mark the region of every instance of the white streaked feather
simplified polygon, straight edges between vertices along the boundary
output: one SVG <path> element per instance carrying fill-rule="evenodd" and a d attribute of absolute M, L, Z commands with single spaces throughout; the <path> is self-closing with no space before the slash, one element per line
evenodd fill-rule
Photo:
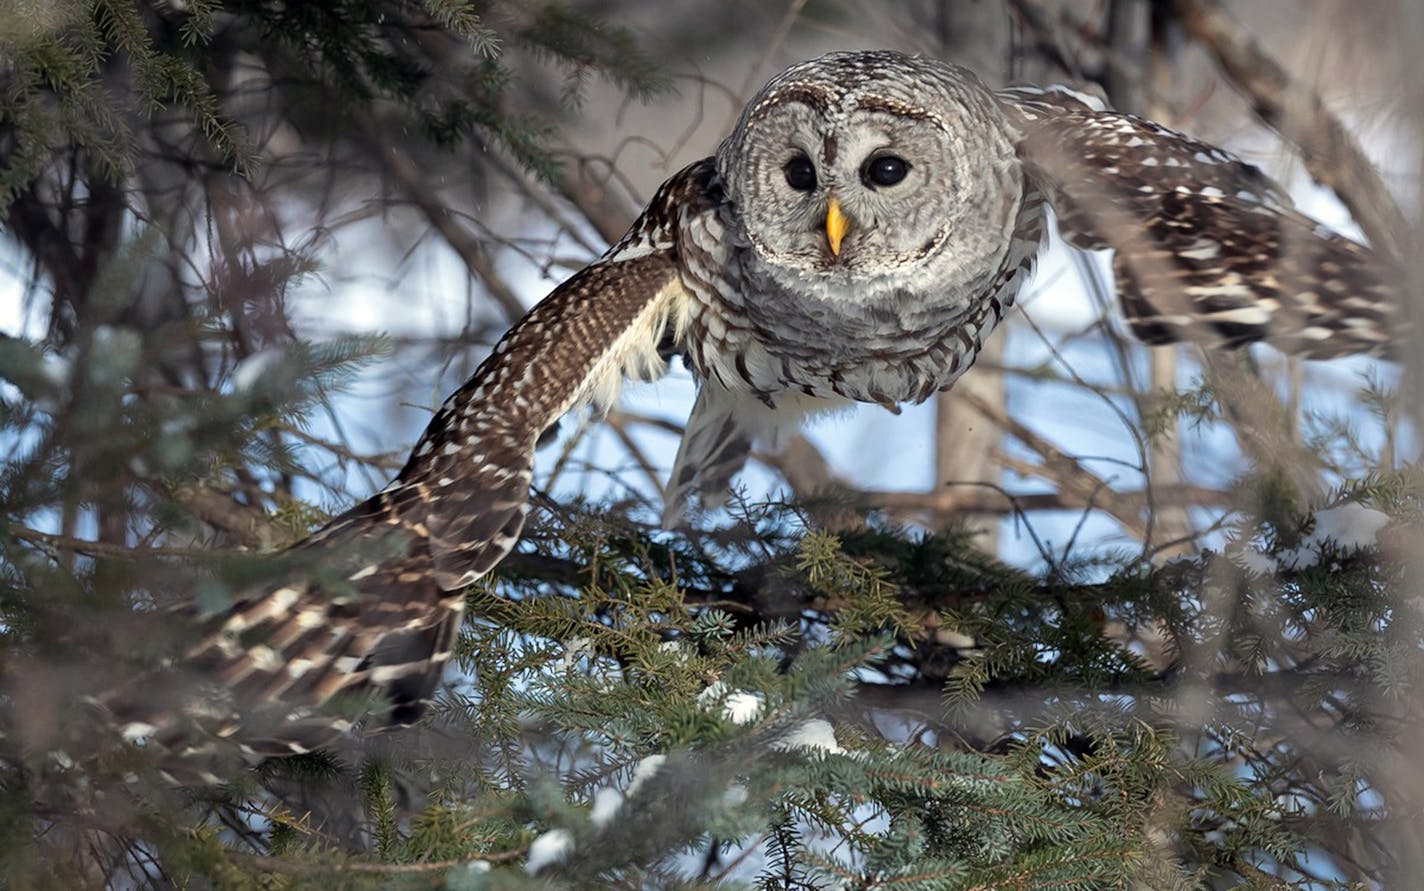
<path fill-rule="evenodd" d="M 688 295 L 677 277 L 670 277 L 629 325 L 613 340 L 596 360 L 578 387 L 573 390 L 554 414 L 560 416 L 581 405 L 591 403 L 597 412 L 606 412 L 616 401 L 625 376 L 638 376 L 645 379 L 657 376 L 665 369 L 665 363 L 657 352 L 663 333 L 670 322 L 679 330 L 685 329 Z"/>

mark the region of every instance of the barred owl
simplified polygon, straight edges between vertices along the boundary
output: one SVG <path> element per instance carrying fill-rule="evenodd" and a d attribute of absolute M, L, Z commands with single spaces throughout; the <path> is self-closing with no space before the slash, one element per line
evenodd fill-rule
<path fill-rule="evenodd" d="M 667 488 L 669 522 L 695 493 L 715 502 L 742 464 L 753 442 L 816 412 L 854 401 L 894 406 L 924 401 L 955 383 L 1012 306 L 1043 244 L 1049 205 L 1070 244 L 1116 250 L 1117 289 L 1128 324 L 1144 341 L 1238 345 L 1264 340 L 1309 358 L 1385 351 L 1400 322 L 1398 273 L 1386 261 L 1296 212 L 1261 172 L 1220 150 L 1134 116 L 1115 113 L 1064 90 L 1021 87 L 993 92 L 968 71 L 936 60 L 887 52 L 844 52 L 801 63 L 774 78 L 753 98 L 717 152 L 670 177 L 622 241 L 535 306 L 433 418 L 401 473 L 385 490 L 335 520 L 299 547 L 331 555 L 321 581 L 310 573 L 274 590 L 257 591 L 215 619 L 193 657 L 216 671 L 240 713 L 247 702 L 281 703 L 272 728 L 236 733 L 260 751 L 291 751 L 319 743 L 328 728 L 317 707 L 339 694 L 362 693 L 386 700 L 396 723 L 413 719 L 434 689 L 460 623 L 463 588 L 495 566 L 514 546 L 524 520 L 536 441 L 563 414 L 584 403 L 608 406 L 624 377 L 657 375 L 671 344 L 693 370 L 700 386 Z M 162 733 L 151 721 L 135 715 L 136 733 Z"/>

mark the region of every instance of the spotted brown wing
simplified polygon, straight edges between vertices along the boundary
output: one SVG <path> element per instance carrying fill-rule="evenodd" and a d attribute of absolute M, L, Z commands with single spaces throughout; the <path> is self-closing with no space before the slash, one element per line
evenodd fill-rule
<path fill-rule="evenodd" d="M 1150 343 L 1185 341 L 1232 346 L 1265 340 L 1290 353 L 1317 359 L 1357 353 L 1385 354 L 1402 333 L 1400 270 L 1375 252 L 1295 212 L 1282 192 L 1260 170 L 1217 148 L 1138 117 L 1103 110 L 1065 92 L 1014 87 L 999 94 L 1023 133 L 1021 151 L 1030 170 L 1049 196 L 1065 240 L 1083 249 L 1113 248 L 1117 291 L 1133 334 Z"/>
<path fill-rule="evenodd" d="M 563 283 L 510 330 L 469 380 L 439 408 L 400 474 L 386 489 L 336 518 L 282 557 L 292 564 L 285 581 L 242 593 L 231 610 L 210 618 L 187 663 L 212 683 L 212 700 L 189 706 L 183 715 L 159 715 L 131 690 L 103 701 L 127 736 L 151 739 L 170 749 L 186 746 L 195 718 L 209 733 L 231 736 L 253 751 L 268 754 L 299 752 L 323 745 L 350 726 L 350 716 L 381 702 L 388 723 L 409 723 L 421 714 L 452 653 L 461 621 L 464 589 L 505 557 L 517 541 L 528 504 L 534 449 L 541 434 L 569 410 L 584 403 L 609 404 L 625 374 L 649 374 L 662 366 L 658 350 L 685 300 L 675 237 L 683 215 L 706 210 L 711 161 L 694 164 L 668 181 L 626 237 L 605 256 Z"/>

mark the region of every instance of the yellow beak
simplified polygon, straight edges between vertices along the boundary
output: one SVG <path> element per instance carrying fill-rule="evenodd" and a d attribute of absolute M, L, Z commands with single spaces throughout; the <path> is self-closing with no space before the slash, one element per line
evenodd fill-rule
<path fill-rule="evenodd" d="M 825 227 L 829 245 L 832 254 L 838 256 L 842 241 L 849 228 L 849 219 L 843 214 L 838 203 L 834 198 L 829 198 L 828 203 Z"/>

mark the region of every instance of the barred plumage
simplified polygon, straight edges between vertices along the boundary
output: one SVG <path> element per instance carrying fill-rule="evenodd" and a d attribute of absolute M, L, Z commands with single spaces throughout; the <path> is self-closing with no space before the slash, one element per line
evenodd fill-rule
<path fill-rule="evenodd" d="M 1062 232 L 1070 243 L 1086 249 L 1113 248 L 1116 288 L 1133 333 L 1147 343 L 1193 342 L 1229 347 L 1265 340 L 1289 353 L 1319 360 L 1349 354 L 1384 354 L 1402 334 L 1401 271 L 1368 249 L 1293 211 L 1289 198 L 1259 170 L 1214 147 L 1135 116 L 1099 110 L 1068 94 L 1014 87 L 1000 94 L 1024 135 L 1022 146 L 1031 175 L 1047 188 Z"/>
<path fill-rule="evenodd" d="M 389 703 L 391 721 L 413 720 L 436 685 L 461 621 L 463 587 L 498 564 L 521 534 L 536 440 L 564 413 L 580 403 L 610 404 L 624 375 L 657 374 L 666 344 L 685 355 L 701 386 L 666 494 L 671 524 L 694 491 L 715 502 L 755 442 L 811 413 L 858 400 L 887 406 L 922 401 L 955 383 L 1016 299 L 1043 241 L 1047 203 L 1071 244 L 1114 249 L 1122 304 L 1132 331 L 1151 343 L 1190 339 L 1233 346 L 1263 339 L 1310 357 L 1380 351 L 1401 334 L 1397 271 L 1370 251 L 1301 217 L 1260 171 L 1217 149 L 1139 118 L 1106 111 L 1066 92 L 1023 87 L 992 93 L 967 71 L 937 61 L 885 52 L 835 54 L 794 66 L 757 94 L 718 153 L 673 175 L 618 246 L 556 289 L 507 334 L 470 381 L 442 405 L 395 482 L 298 546 L 323 556 L 325 570 L 252 595 L 215 620 L 193 656 L 231 690 L 234 716 L 261 702 L 280 702 L 272 726 L 219 726 L 261 752 L 301 750 L 344 725 L 320 718 L 319 707 L 340 695 L 372 695 Z M 151 717 L 128 715 L 131 725 L 162 736 Z"/>

